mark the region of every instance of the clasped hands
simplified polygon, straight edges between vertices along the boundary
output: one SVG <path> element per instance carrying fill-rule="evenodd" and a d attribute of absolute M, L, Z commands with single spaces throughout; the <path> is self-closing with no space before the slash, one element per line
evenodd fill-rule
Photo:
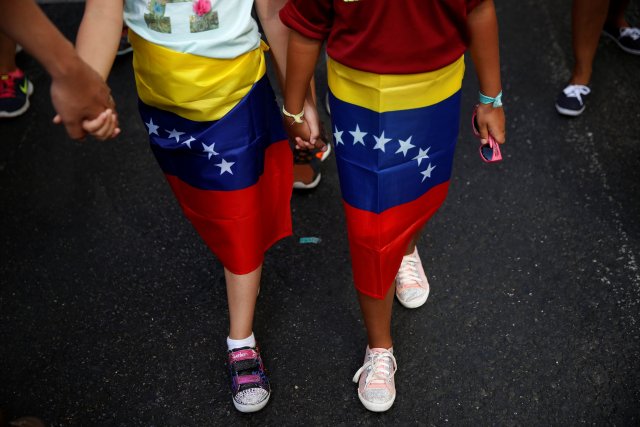
<path fill-rule="evenodd" d="M 290 138 L 295 144 L 295 149 L 302 150 L 307 150 L 318 149 L 323 152 L 327 150 L 326 143 L 320 137 L 320 122 L 318 113 L 316 108 L 310 100 L 305 100 L 304 107 L 303 123 L 297 123 L 289 117 L 284 116 L 283 121 L 284 127 Z"/>

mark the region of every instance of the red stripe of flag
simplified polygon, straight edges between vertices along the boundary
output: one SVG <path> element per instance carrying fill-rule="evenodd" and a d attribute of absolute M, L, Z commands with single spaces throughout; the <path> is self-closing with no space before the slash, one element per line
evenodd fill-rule
<path fill-rule="evenodd" d="M 227 269 L 236 274 L 246 274 L 254 270 L 262 263 L 265 251 L 278 240 L 292 234 L 290 203 L 293 185 L 292 154 L 287 139 L 271 144 L 265 151 L 265 159 L 264 172 L 255 185 L 240 190 L 226 191 L 197 189 L 172 175 L 165 175 L 185 213 L 212 252 L 216 255 Z"/>
<path fill-rule="evenodd" d="M 349 238 L 353 272 L 356 289 L 360 292 L 375 298 L 384 298 L 396 275 L 403 256 L 411 240 L 416 233 L 429 219 L 441 205 L 446 197 L 449 185 L 448 181 L 434 187 L 420 197 L 410 202 L 385 210 L 379 214 L 356 208 L 344 202 Z M 405 224 L 412 224 L 408 229 Z"/>

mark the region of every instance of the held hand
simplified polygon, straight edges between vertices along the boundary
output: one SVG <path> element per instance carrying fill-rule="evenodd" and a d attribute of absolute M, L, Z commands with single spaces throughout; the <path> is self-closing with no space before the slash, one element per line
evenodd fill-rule
<path fill-rule="evenodd" d="M 111 109 L 107 109 L 96 118 L 92 120 L 85 120 L 82 124 L 83 129 L 96 138 L 103 141 L 110 138 L 115 138 L 120 132 L 120 128 L 118 128 L 118 121 L 117 116 Z"/>
<path fill-rule="evenodd" d="M 311 149 L 316 148 L 323 152 L 327 150 L 326 143 L 320 137 L 320 121 L 316 106 L 313 102 L 306 100 L 304 104 L 304 119 L 308 124 L 310 131 L 310 138 L 309 142 L 313 144 L 308 147 L 303 147 Z"/>
<path fill-rule="evenodd" d="M 504 110 L 502 107 L 496 108 L 489 104 L 480 104 L 477 108 L 477 114 L 476 119 L 481 141 L 483 145 L 488 143 L 488 135 L 490 134 L 499 144 L 503 144 L 505 141 L 505 119 Z"/>
<path fill-rule="evenodd" d="M 288 134 L 290 139 L 295 142 L 295 149 L 310 149 L 314 146 L 311 140 L 311 131 L 306 120 L 301 123 L 297 123 L 288 117 L 284 117 L 283 120 L 284 127 Z"/>
<path fill-rule="evenodd" d="M 53 123 L 63 123 L 70 137 L 74 139 L 81 139 L 88 133 L 82 126 L 83 120 L 92 120 L 108 109 L 115 112 L 115 103 L 110 94 L 110 90 L 98 73 L 78 58 L 74 63 L 70 64 L 64 75 L 54 77 L 51 86 L 51 97 L 54 107 L 59 116 Z"/>

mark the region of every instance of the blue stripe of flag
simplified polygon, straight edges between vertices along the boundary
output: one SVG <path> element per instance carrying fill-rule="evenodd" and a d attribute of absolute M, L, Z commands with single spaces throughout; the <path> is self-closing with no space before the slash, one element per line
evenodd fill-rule
<path fill-rule="evenodd" d="M 380 113 L 339 100 L 330 94 L 330 102 L 337 162 L 343 199 L 354 207 L 376 213 L 414 200 L 426 193 L 429 189 L 450 179 L 454 152 L 458 134 L 461 92 L 459 91 L 438 104 L 416 109 Z"/>
<path fill-rule="evenodd" d="M 145 104 L 139 100 L 139 110 L 148 131 L 152 150 L 163 172 L 175 176 L 194 187 L 205 190 L 239 190 L 255 184 L 264 170 L 264 151 L 270 144 L 287 138 L 283 128 L 278 107 L 267 77 L 264 76 L 235 107 L 220 120 L 208 122 L 196 122 Z"/>

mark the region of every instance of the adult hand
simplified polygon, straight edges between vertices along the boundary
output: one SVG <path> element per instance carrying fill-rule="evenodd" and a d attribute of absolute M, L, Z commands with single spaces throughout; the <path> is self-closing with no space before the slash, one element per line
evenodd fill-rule
<path fill-rule="evenodd" d="M 77 56 L 64 72 L 57 76 L 52 76 L 51 97 L 54 108 L 59 115 L 54 119 L 54 123 L 63 123 L 70 138 L 79 139 L 85 137 L 87 133 L 82 126 L 83 120 L 92 120 L 108 109 L 115 111 L 115 103 L 110 94 L 110 90 L 99 74 L 91 68 Z"/>

